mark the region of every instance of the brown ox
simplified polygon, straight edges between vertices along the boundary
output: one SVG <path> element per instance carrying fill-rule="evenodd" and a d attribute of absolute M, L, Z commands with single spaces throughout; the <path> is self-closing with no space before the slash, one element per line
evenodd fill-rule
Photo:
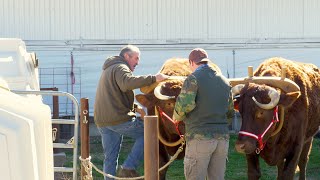
<path fill-rule="evenodd" d="M 292 80 L 300 87 L 300 91 L 284 93 L 278 87 L 258 84 L 254 83 L 248 83 L 237 91 L 240 95 L 236 102 L 238 105 L 239 111 L 242 117 L 242 124 L 236 144 L 237 151 L 245 153 L 248 167 L 248 179 L 259 179 L 261 175 L 259 163 L 259 156 L 263 157 L 267 164 L 274 166 L 276 165 L 278 169 L 278 179 L 293 179 L 298 164 L 300 171 L 300 179 L 306 179 L 306 167 L 310 150 L 312 146 L 313 136 L 317 133 L 320 123 L 320 73 L 318 68 L 314 65 L 295 62 L 279 58 L 271 58 L 262 63 L 255 72 L 253 76 L 281 76 L 281 66 L 287 67 L 286 77 Z M 272 134 L 280 123 L 270 124 L 274 117 L 274 110 L 277 105 L 285 108 L 283 126 L 278 134 Z M 263 144 L 261 148 L 257 139 L 249 134 L 253 134 L 257 136 L 262 134 L 269 126 L 271 126 L 262 139 Z"/>
<path fill-rule="evenodd" d="M 163 83 L 151 85 L 140 90 L 146 94 L 140 94 L 136 96 L 137 101 L 142 105 L 147 108 L 148 114 L 151 115 L 155 114 L 155 106 L 160 107 L 160 109 L 170 117 L 172 117 L 176 99 L 180 92 L 183 82 L 183 78 L 174 78 Z M 174 58 L 166 61 L 160 71 L 162 73 L 171 76 L 189 76 L 192 72 L 189 66 L 188 59 L 178 59 Z M 180 138 L 179 134 L 176 129 L 174 124 L 167 119 L 160 116 L 159 121 L 159 130 L 160 134 L 164 140 L 170 143 L 177 142 Z M 179 148 L 180 144 L 171 146 L 163 145 L 160 140 L 159 147 L 159 152 L 160 168 L 169 161 L 169 155 L 173 156 Z M 160 172 L 160 178 L 165 180 L 165 176 L 167 168 Z M 179 131 L 184 135 L 184 124 L 180 122 L 179 127 Z M 219 73 L 221 73 L 220 69 L 214 64 L 209 64 Z M 184 158 L 184 151 L 178 155 L 178 159 Z"/>

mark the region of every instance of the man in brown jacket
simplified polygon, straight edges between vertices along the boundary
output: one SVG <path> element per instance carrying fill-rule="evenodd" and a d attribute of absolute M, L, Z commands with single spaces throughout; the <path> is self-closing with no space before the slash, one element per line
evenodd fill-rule
<path fill-rule="evenodd" d="M 168 76 L 161 74 L 142 76 L 134 76 L 133 72 L 140 59 L 140 51 L 138 47 L 131 45 L 127 45 L 121 49 L 119 56 L 113 56 L 108 58 L 103 65 L 103 71 L 100 78 L 97 89 L 94 108 L 94 120 L 102 137 L 102 143 L 104 151 L 104 172 L 113 175 L 115 175 L 120 150 L 122 142 L 123 136 L 127 136 L 135 139 L 135 142 L 128 156 L 123 165 L 119 167 L 119 176 L 126 176 L 131 177 L 138 176 L 136 169 L 143 158 L 144 142 L 143 121 L 137 118 L 135 112 L 136 111 L 143 116 L 145 111 L 140 107 L 134 109 L 134 94 L 133 90 L 145 86 L 150 85 L 155 82 L 165 80 Z M 106 180 L 111 178 L 105 177 Z"/>

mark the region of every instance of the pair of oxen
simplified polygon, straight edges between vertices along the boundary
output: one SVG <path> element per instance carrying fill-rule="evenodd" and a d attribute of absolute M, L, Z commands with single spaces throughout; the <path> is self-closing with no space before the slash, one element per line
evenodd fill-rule
<path fill-rule="evenodd" d="M 229 79 L 234 97 L 234 103 L 242 118 L 242 123 L 235 146 L 238 152 L 245 153 L 247 162 L 247 169 L 248 179 L 260 179 L 261 173 L 259 162 L 259 157 L 262 157 L 270 166 L 277 166 L 278 170 L 278 179 L 293 179 L 298 165 L 300 172 L 299 180 L 306 179 L 306 169 L 312 145 L 313 137 L 318 131 L 320 123 L 320 71 L 315 65 L 296 62 L 280 58 L 271 58 L 266 60 L 258 67 L 254 73 L 245 78 L 233 79 Z M 179 123 L 178 127 L 167 118 L 172 116 L 177 95 L 180 93 L 184 78 L 180 77 L 189 75 L 192 73 L 187 59 L 169 59 L 163 65 L 160 72 L 173 77 L 168 80 L 159 84 L 156 83 L 150 86 L 140 89 L 145 94 L 139 94 L 135 96 L 139 103 L 146 107 L 149 115 L 157 113 L 155 109 L 159 110 L 167 116 L 159 116 L 159 148 L 160 168 L 169 161 L 170 156 L 173 156 L 179 148 L 181 141 L 181 134 L 184 134 L 184 125 Z M 160 172 L 160 179 L 165 179 L 167 168 Z M 210 64 L 219 74 L 222 71 L 214 64 Z M 184 158 L 184 152 L 179 154 L 178 159 Z"/>

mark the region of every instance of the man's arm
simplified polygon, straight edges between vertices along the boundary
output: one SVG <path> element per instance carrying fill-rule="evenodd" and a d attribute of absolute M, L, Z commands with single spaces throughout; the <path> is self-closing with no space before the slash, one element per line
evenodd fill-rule
<path fill-rule="evenodd" d="M 126 91 L 136 89 L 145 86 L 149 85 L 156 81 L 156 77 L 152 75 L 140 76 L 134 76 L 132 73 L 132 72 L 127 66 L 123 65 L 119 65 L 115 70 L 115 78 L 119 87 L 120 87 L 121 91 L 126 92 Z"/>
<path fill-rule="evenodd" d="M 150 85 L 155 82 L 159 82 L 164 80 L 168 78 L 169 76 L 159 73 L 155 75 L 151 75 L 135 76 L 133 75 L 131 70 L 126 66 L 125 65 L 121 65 L 115 68 L 117 68 L 115 71 L 115 77 L 118 85 L 123 92 L 127 92 L 126 91 L 135 89 L 140 88 L 145 86 Z"/>
<path fill-rule="evenodd" d="M 181 92 L 177 98 L 177 99 L 174 110 L 173 118 L 178 121 L 181 121 L 185 119 L 187 114 L 193 110 L 196 106 L 196 101 L 195 103 L 198 88 L 196 78 L 192 75 L 190 75 L 184 82 L 183 86 L 182 87 Z"/>

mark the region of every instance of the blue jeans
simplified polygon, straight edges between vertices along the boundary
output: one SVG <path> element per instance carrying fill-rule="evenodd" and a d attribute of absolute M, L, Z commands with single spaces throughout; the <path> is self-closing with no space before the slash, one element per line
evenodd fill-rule
<path fill-rule="evenodd" d="M 102 137 L 102 144 L 104 152 L 104 162 L 103 166 L 104 172 L 112 175 L 116 175 L 116 168 L 118 165 L 118 160 L 122 142 L 124 136 L 130 137 L 136 140 L 127 158 L 123 163 L 122 167 L 126 169 L 136 169 L 144 157 L 144 127 L 143 122 L 139 119 L 133 118 L 127 122 L 118 125 L 99 128 L 98 129 Z M 112 180 L 109 178 L 105 177 L 105 180 Z"/>

